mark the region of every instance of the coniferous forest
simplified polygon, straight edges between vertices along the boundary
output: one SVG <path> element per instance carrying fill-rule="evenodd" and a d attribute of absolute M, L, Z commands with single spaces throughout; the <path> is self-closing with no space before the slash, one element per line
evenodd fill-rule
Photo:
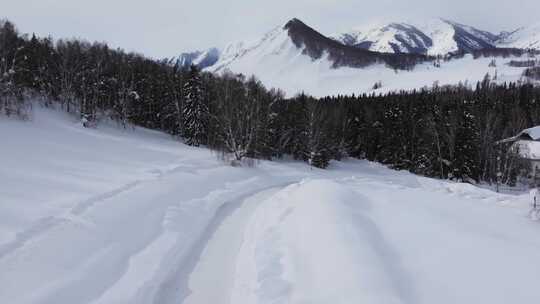
<path fill-rule="evenodd" d="M 526 83 L 493 84 L 488 74 L 481 83 L 390 93 L 382 95 L 334 96 L 317 99 L 304 94 L 286 98 L 280 90 L 265 88 L 256 78 L 228 73 L 217 75 L 199 71 L 196 67 L 183 67 L 173 60 L 156 60 L 118 49 L 111 49 L 105 44 L 74 40 L 57 40 L 19 34 L 12 23 L 3 20 L 0 24 L 0 112 L 4 115 L 30 119 L 32 101 L 38 100 L 47 106 L 54 106 L 78 116 L 86 127 L 97 127 L 100 120 L 111 119 L 126 127 L 133 125 L 164 131 L 192 146 L 206 146 L 237 162 L 247 159 L 277 159 L 288 157 L 308 162 L 315 167 L 326 168 L 330 161 L 351 157 L 376 161 L 394 168 L 432 177 L 481 182 L 494 182 L 499 171 L 503 183 L 514 184 L 522 165 L 494 143 L 500 139 L 512 136 L 522 129 L 540 124 L 540 88 Z"/>

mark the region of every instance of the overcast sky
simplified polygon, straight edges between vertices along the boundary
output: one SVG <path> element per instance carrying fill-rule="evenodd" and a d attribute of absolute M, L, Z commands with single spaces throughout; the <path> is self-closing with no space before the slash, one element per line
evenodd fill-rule
<path fill-rule="evenodd" d="M 326 34 L 336 33 L 367 23 L 384 20 L 398 20 L 431 17 L 442 17 L 495 32 L 512 29 L 539 21 L 540 0 L 515 0 L 511 1 L 493 0 L 317 0 L 121 0 L 1 0 L 1 15 L 15 23 L 21 32 L 34 32 L 40 35 L 51 35 L 55 38 L 66 38 L 75 37 L 107 42 L 112 46 L 138 52 L 156 58 L 175 56 L 183 51 L 207 48 L 211 46 L 222 46 L 232 41 L 253 39 L 294 17 L 298 17 L 311 26 Z"/>

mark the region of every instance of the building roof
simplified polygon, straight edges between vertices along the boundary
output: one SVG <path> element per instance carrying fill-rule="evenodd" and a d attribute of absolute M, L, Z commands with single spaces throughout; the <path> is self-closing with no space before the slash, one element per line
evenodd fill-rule
<path fill-rule="evenodd" d="M 497 145 L 505 143 L 512 143 L 510 150 L 517 154 L 521 158 L 526 159 L 532 161 L 540 161 L 540 126 L 536 126 L 531 128 L 523 130 L 516 135 L 512 137 L 498 141 L 496 144 Z"/>
<path fill-rule="evenodd" d="M 524 140 L 528 139 L 536 141 L 540 140 L 540 126 L 537 126 L 535 127 L 523 130 L 518 136 L 520 137 L 520 139 Z"/>
<path fill-rule="evenodd" d="M 520 141 L 540 141 L 540 126 L 537 126 L 530 128 L 522 131 L 515 136 L 496 142 L 496 144 L 497 144 Z"/>

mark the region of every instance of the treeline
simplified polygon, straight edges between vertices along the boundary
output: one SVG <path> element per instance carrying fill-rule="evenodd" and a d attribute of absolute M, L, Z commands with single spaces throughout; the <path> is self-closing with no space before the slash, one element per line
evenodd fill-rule
<path fill-rule="evenodd" d="M 0 113 L 25 117 L 27 100 L 41 98 L 46 104 L 54 102 L 66 111 L 80 116 L 84 126 L 92 127 L 103 117 L 111 118 L 125 126 L 132 124 L 164 131 L 194 146 L 205 145 L 236 163 L 248 159 L 273 159 L 291 157 L 321 168 L 327 167 L 330 161 L 350 157 L 367 159 L 385 164 L 393 168 L 433 177 L 492 182 L 499 176 L 504 183 L 513 183 L 524 167 L 502 147 L 493 144 L 498 140 L 515 135 L 520 130 L 540 123 L 540 89 L 529 84 L 494 85 L 488 77 L 473 88 L 464 85 L 376 95 L 338 96 L 317 99 L 303 94 L 288 99 L 278 90 L 267 90 L 257 79 L 229 73 L 218 76 L 201 72 L 195 67 L 185 69 L 173 60 L 152 60 L 139 55 L 111 49 L 105 44 L 71 40 L 54 42 L 50 38 L 20 36 L 10 22 L 0 24 Z"/>
<path fill-rule="evenodd" d="M 475 50 L 465 51 L 457 51 L 444 56 L 441 56 L 446 60 L 450 60 L 459 59 L 469 54 L 475 59 L 486 57 L 499 57 L 503 58 L 516 57 L 522 57 L 526 55 L 530 57 L 530 58 L 534 58 L 538 55 L 540 55 L 540 51 L 533 49 L 504 48 L 492 47 L 494 48 L 487 48 Z"/>
<path fill-rule="evenodd" d="M 78 40 L 60 40 L 56 42 L 49 38 L 39 38 L 34 35 L 30 37 L 19 35 L 11 22 L 5 21 L 0 24 L 0 110 L 9 115 L 15 113 L 24 115 L 25 101 L 31 98 L 42 98 L 47 101 L 55 101 L 67 112 L 79 114 L 89 121 L 94 121 L 101 115 L 107 115 L 124 124 L 131 122 L 147 127 L 161 129 L 168 129 L 176 105 L 180 99 L 183 72 L 168 60 L 156 61 L 144 57 L 140 55 L 112 49 L 102 43 L 90 43 Z"/>
<path fill-rule="evenodd" d="M 514 184 L 518 175 L 527 173 L 528 168 L 508 151 L 508 147 L 495 145 L 498 140 L 513 136 L 523 129 L 540 124 L 540 89 L 529 84 L 516 84 L 494 85 L 487 76 L 484 81 L 478 83 L 474 89 L 466 86 L 447 87 L 408 92 L 392 93 L 380 96 L 342 97 L 325 98 L 322 102 L 343 103 L 347 113 L 342 119 L 348 123 L 343 132 L 348 155 L 380 162 L 397 169 L 401 169 L 428 176 L 464 180 L 495 182 L 500 171 L 500 180 L 505 183 Z"/>
<path fill-rule="evenodd" d="M 519 176 L 531 173 L 527 163 L 520 161 L 509 147 L 494 144 L 499 140 L 513 136 L 523 129 L 540 124 L 540 88 L 525 83 L 496 85 L 487 77 L 473 88 L 464 85 L 418 90 L 380 95 L 338 96 L 316 99 L 302 95 L 272 104 L 270 115 L 270 134 L 272 153 L 269 158 L 282 156 L 286 154 L 305 160 L 318 167 L 325 167 L 329 160 L 351 157 L 376 161 L 400 170 L 406 170 L 426 176 L 467 181 L 501 182 L 508 184 L 515 184 Z"/>
<path fill-rule="evenodd" d="M 538 65 L 539 61 L 537 60 L 532 59 L 530 60 L 512 60 L 509 62 L 508 63 L 509 66 L 514 67 L 520 67 L 525 68 L 534 67 Z"/>
<path fill-rule="evenodd" d="M 540 81 L 540 67 L 532 67 L 525 69 L 525 70 L 523 74 L 527 78 L 535 80 Z"/>

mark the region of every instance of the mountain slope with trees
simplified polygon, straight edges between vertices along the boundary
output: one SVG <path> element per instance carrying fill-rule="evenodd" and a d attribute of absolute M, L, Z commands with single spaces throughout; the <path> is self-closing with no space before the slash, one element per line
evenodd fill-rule
<path fill-rule="evenodd" d="M 513 61 L 522 61 L 534 59 L 540 52 L 534 50 L 494 47 L 495 36 L 468 26 L 437 19 L 433 26 L 422 30 L 401 24 L 382 30 L 380 39 L 385 46 L 375 47 L 376 52 L 347 41 L 341 41 L 327 37 L 298 19 L 293 19 L 282 26 L 278 27 L 267 33 L 260 39 L 250 43 L 239 43 L 228 46 L 221 54 L 217 62 L 204 70 L 215 73 L 229 71 L 258 77 L 266 87 L 280 87 L 290 97 L 303 92 L 319 97 L 341 94 L 384 93 L 406 89 L 420 89 L 437 82 L 441 85 L 456 85 L 462 82 L 480 82 L 488 72 L 496 83 L 515 82 L 528 77 L 524 73 L 525 68 L 509 64 Z M 389 37 L 398 29 L 407 32 L 408 38 L 399 33 L 393 38 Z M 392 51 L 391 45 L 402 50 L 398 52 Z M 418 52 L 410 52 L 405 49 L 418 49 Z"/>
<path fill-rule="evenodd" d="M 113 119 L 123 126 L 136 125 L 164 131 L 193 145 L 205 145 L 237 163 L 247 159 L 277 159 L 288 155 L 318 167 L 326 167 L 330 160 L 346 157 L 364 158 L 380 162 L 393 168 L 433 177 L 492 182 L 496 180 L 498 170 L 503 171 L 503 182 L 514 183 L 522 167 L 513 157 L 495 150 L 494 142 L 527 127 L 540 124 L 540 88 L 526 83 L 493 84 L 488 76 L 473 88 L 468 85 L 441 87 L 384 94 L 340 95 L 316 99 L 304 93 L 287 99 L 281 91 L 267 88 L 255 78 L 229 73 L 218 75 L 200 71 L 194 67 L 189 70 L 183 69 L 168 60 L 155 61 L 140 55 L 109 49 L 107 45 L 74 40 L 52 42 L 49 38 L 30 37 L 18 34 L 13 25 L 6 21 L 0 28 L 0 48 L 2 77 L 0 81 L 0 110 L 4 115 L 30 118 L 31 113 L 29 100 L 41 100 L 46 105 L 57 105 L 66 112 L 79 116 L 85 126 L 93 127 L 102 119 Z M 502 163 L 496 163 L 497 156 L 502 156 Z"/>

